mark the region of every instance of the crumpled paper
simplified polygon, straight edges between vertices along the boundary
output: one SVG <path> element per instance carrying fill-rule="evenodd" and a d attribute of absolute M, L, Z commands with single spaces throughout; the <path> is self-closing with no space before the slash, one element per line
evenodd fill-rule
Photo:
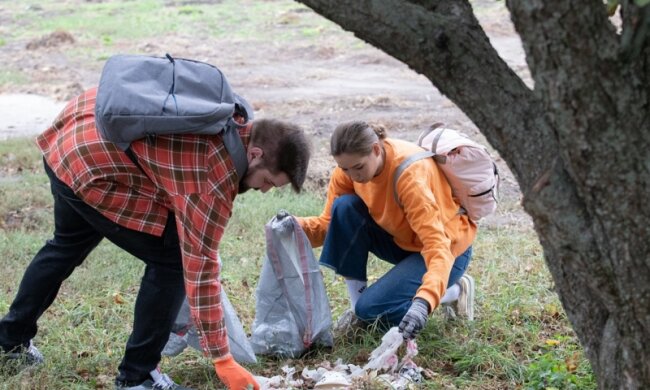
<path fill-rule="evenodd" d="M 371 352 L 368 362 L 362 367 L 352 364 L 346 364 L 340 359 L 335 362 L 333 366 L 328 362 L 324 362 L 320 367 L 310 369 L 306 366 L 297 378 L 295 367 L 286 366 L 282 367 L 283 375 L 274 376 L 270 378 L 256 376 L 262 390 L 306 388 L 312 388 L 316 390 L 351 389 L 359 387 L 354 384 L 376 382 L 384 383 L 390 389 L 403 390 L 414 388 L 422 381 L 422 370 L 411 360 L 418 354 L 417 343 L 413 340 L 406 341 L 406 352 L 401 361 L 398 356 L 398 351 L 404 340 L 397 327 L 393 327 L 383 336 L 381 345 Z"/>

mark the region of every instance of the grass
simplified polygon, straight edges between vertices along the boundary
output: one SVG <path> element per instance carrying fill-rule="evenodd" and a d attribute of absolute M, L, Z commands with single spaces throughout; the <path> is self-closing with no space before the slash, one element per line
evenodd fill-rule
<path fill-rule="evenodd" d="M 438 311 L 418 339 L 419 353 L 415 361 L 429 373 L 423 388 L 505 389 L 595 388 L 595 380 L 553 289 L 552 281 L 545 267 L 541 248 L 533 231 L 504 227 L 481 230 L 476 242 L 470 271 L 477 281 L 477 319 L 473 322 L 444 320 Z M 39 322 L 40 329 L 35 341 L 48 360 L 43 367 L 16 374 L 0 369 L 0 389 L 87 389 L 110 388 L 130 329 L 132 310 L 143 268 L 142 263 L 104 241 L 64 284 L 56 300 Z M 31 140 L 14 139 L 0 143 L 0 229 L 0 251 L 3 255 L 3 271 L 0 275 L 0 313 L 7 311 L 25 267 L 52 231 L 50 194 L 39 154 Z M 276 190 L 267 194 L 252 193 L 239 197 L 221 249 L 224 286 L 248 331 L 252 323 L 255 306 L 255 289 L 264 256 L 263 224 L 280 209 L 284 208 L 296 215 L 311 215 L 319 213 L 323 201 L 322 194 L 310 193 L 296 195 L 286 190 Z M 302 359 L 286 360 L 264 358 L 248 369 L 259 375 L 278 375 L 282 366 L 289 363 L 299 371 L 306 366 L 313 368 L 322 361 L 339 359 L 361 365 L 381 340 L 381 332 L 361 332 L 353 343 L 348 339 L 336 339 L 333 350 L 314 350 Z M 195 351 L 188 350 L 176 358 L 164 358 L 162 364 L 175 380 L 200 389 L 217 388 L 221 385 L 214 375 L 210 364 Z M 325 268 L 323 272 L 334 318 L 347 308 L 345 284 Z M 370 263 L 370 279 L 377 278 L 388 269 L 386 263 L 373 259 Z"/>
<path fill-rule="evenodd" d="M 22 74 L 21 74 L 19 70 L 6 69 L 4 70 L 0 70 L 0 86 L 5 85 L 21 85 L 27 83 L 27 78 Z"/>

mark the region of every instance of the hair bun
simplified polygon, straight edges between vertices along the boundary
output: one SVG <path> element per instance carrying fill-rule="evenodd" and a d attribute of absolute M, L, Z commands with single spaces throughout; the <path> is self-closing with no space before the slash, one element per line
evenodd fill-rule
<path fill-rule="evenodd" d="M 387 135 L 387 131 L 385 127 L 382 125 L 375 123 L 372 123 L 367 125 L 375 132 L 379 139 L 385 139 Z"/>

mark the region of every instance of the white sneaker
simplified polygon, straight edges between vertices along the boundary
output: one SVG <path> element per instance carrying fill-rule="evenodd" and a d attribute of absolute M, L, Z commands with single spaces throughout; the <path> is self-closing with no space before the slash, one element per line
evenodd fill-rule
<path fill-rule="evenodd" d="M 30 340 L 28 346 L 17 347 L 15 351 L 4 353 L 2 352 L 0 361 L 5 362 L 13 361 L 24 366 L 34 366 L 42 364 L 44 360 L 43 356 L 38 349 L 34 346 L 32 341 Z M 2 351 L 0 348 L 0 352 Z"/>
<path fill-rule="evenodd" d="M 457 317 L 465 318 L 469 321 L 474 321 L 474 307 L 475 285 L 474 278 L 467 274 L 464 274 L 457 283 L 460 287 L 460 291 L 458 300 L 452 303 L 452 307 Z"/>
<path fill-rule="evenodd" d="M 346 309 L 337 320 L 333 326 L 333 332 L 339 334 L 343 334 L 347 332 L 352 328 L 358 323 L 358 319 L 352 309 Z"/>
<path fill-rule="evenodd" d="M 151 378 L 138 385 L 131 386 L 117 382 L 115 384 L 115 390 L 192 390 L 188 388 L 178 385 L 172 381 L 167 374 L 161 373 L 159 369 L 155 369 L 150 372 Z"/>
<path fill-rule="evenodd" d="M 335 336 L 345 337 L 349 339 L 355 337 L 360 330 L 368 329 L 368 324 L 364 322 L 357 317 L 352 309 L 348 309 L 343 313 L 341 315 L 333 326 L 332 331 Z"/>

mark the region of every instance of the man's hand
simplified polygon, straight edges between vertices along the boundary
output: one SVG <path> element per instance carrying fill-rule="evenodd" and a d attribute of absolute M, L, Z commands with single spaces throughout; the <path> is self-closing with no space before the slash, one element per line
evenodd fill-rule
<path fill-rule="evenodd" d="M 260 386 L 251 373 L 237 363 L 230 354 L 228 357 L 215 359 L 214 362 L 214 366 L 218 377 L 226 386 L 228 390 L 260 390 Z"/>
<path fill-rule="evenodd" d="M 429 305 L 427 301 L 421 298 L 415 298 L 412 303 L 412 304 L 399 325 L 399 331 L 403 334 L 404 339 L 409 340 L 415 338 L 418 333 L 424 328 L 429 316 Z"/>

